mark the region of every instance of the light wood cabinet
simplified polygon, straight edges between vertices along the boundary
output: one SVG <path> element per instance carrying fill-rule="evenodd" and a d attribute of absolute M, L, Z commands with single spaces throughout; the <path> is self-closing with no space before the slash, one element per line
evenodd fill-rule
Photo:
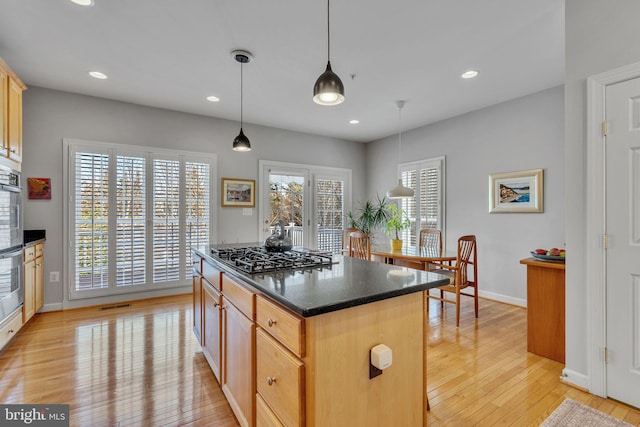
<path fill-rule="evenodd" d="M 222 383 L 222 389 L 241 426 L 254 426 L 255 398 L 255 324 L 253 320 L 253 309 L 250 318 L 226 296 L 226 290 L 239 286 L 223 274 L 223 308 Z M 243 301 L 245 306 L 250 302 Z M 235 296 L 243 294 L 239 291 Z"/>
<path fill-rule="evenodd" d="M 222 315 L 221 310 L 222 298 L 221 293 L 210 284 L 207 280 L 203 279 L 202 282 L 203 327 L 202 346 L 203 353 L 216 377 L 221 384 L 221 348 L 222 342 L 221 338 L 222 326 Z"/>
<path fill-rule="evenodd" d="M 565 263 L 540 261 L 533 258 L 529 258 L 519 261 L 527 266 L 527 351 L 546 357 L 565 364 Z"/>
<path fill-rule="evenodd" d="M 0 58 L 0 115 L 1 119 L 0 130 L 2 141 L 0 156 L 10 159 L 19 164 L 22 159 L 22 94 L 26 87 L 23 83 L 4 62 Z"/>
<path fill-rule="evenodd" d="M 27 247 L 23 249 L 24 262 L 23 266 L 24 288 L 23 323 L 25 323 L 43 306 L 44 282 L 44 269 L 43 242 Z"/>
<path fill-rule="evenodd" d="M 205 315 L 203 335 L 205 356 L 211 352 L 205 345 L 216 337 L 209 338 L 206 329 L 211 323 L 206 318 L 215 318 L 215 298 L 222 302 L 220 372 L 219 377 L 223 391 L 241 426 L 288 426 L 315 427 L 339 425 L 425 425 L 426 389 L 424 331 L 426 307 L 423 292 L 417 292 L 309 317 L 301 317 L 235 276 L 224 271 L 216 273 L 214 265 L 209 265 L 212 274 L 205 273 L 208 260 L 203 258 L 203 275 L 219 281 L 219 286 L 209 286 L 209 279 L 203 280 Z M 393 364 L 377 377 L 370 379 L 369 366 L 370 348 L 383 342 L 393 350 Z M 213 370 L 217 357 L 206 356 Z"/>

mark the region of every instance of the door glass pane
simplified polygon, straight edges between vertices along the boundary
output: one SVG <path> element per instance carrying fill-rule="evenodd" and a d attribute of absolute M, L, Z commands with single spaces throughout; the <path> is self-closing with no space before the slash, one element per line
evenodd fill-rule
<path fill-rule="evenodd" d="M 341 254 L 341 244 L 344 214 L 344 181 L 340 180 L 322 179 L 317 179 L 315 191 L 316 207 L 317 250 L 332 252 L 330 253 Z"/>
<path fill-rule="evenodd" d="M 304 210 L 303 203 L 303 195 L 305 178 L 302 176 L 278 174 L 269 173 L 269 202 L 270 206 L 269 221 L 269 227 L 273 230 L 274 223 L 279 219 L 283 220 L 287 231 L 292 240 L 294 246 L 304 246 L 303 237 L 303 227 L 304 221 L 303 214 Z"/>

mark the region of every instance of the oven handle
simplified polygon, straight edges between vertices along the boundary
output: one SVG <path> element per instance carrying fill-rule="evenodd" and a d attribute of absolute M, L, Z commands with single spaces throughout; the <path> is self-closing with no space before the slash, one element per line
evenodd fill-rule
<path fill-rule="evenodd" d="M 1 185 L 0 184 L 0 189 L 6 191 L 14 192 L 17 193 L 21 193 L 21 188 L 19 187 L 8 185 L 3 185 L 5 184 Z"/>
<path fill-rule="evenodd" d="M 23 250 L 24 249 L 20 248 L 13 251 L 4 253 L 0 253 L 0 259 L 5 259 L 14 257 L 18 255 L 21 255 Z"/>

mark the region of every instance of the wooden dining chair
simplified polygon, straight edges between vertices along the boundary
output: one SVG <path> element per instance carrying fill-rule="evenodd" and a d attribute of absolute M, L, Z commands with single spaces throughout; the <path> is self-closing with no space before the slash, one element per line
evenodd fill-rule
<path fill-rule="evenodd" d="M 427 298 L 439 300 L 443 307 L 445 302 L 456 304 L 456 326 L 459 327 L 460 313 L 460 295 L 474 297 L 475 317 L 478 318 L 478 287 L 477 260 L 476 239 L 475 235 L 467 235 L 459 238 L 458 241 L 457 258 L 454 264 L 450 265 L 439 263 L 431 263 L 436 269 L 430 271 L 445 275 L 449 277 L 450 283 L 434 289 L 440 289 L 440 297 L 433 296 L 427 291 Z M 445 298 L 445 292 L 455 293 L 455 300 Z M 473 294 L 462 292 L 460 291 L 467 288 L 474 288 Z"/>
<path fill-rule="evenodd" d="M 345 228 L 342 233 L 341 252 L 342 255 L 349 255 L 349 237 L 352 232 L 355 232 L 359 230 L 357 228 L 349 227 L 350 228 Z"/>
<path fill-rule="evenodd" d="M 420 250 L 430 254 L 432 253 L 437 256 L 442 256 L 443 245 L 442 242 L 442 235 L 441 230 L 437 229 L 428 228 L 424 228 L 420 230 L 419 237 L 419 246 Z"/>
<path fill-rule="evenodd" d="M 371 260 L 371 256 L 370 237 L 366 234 L 359 231 L 356 231 L 349 234 L 349 256 L 365 260 Z"/>

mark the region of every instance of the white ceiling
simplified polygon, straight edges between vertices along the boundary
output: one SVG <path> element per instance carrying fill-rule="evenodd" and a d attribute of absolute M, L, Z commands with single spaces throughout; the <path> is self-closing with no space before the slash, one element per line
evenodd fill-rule
<path fill-rule="evenodd" d="M 97 0 L 94 7 L 82 7 L 65 0 L 0 0 L 0 55 L 27 84 L 231 120 L 240 120 L 240 65 L 231 58 L 232 49 L 246 49 L 255 56 L 252 62 L 244 66 L 244 122 L 365 142 L 391 135 L 398 132 L 398 113 L 395 100 L 407 100 L 401 115 L 403 131 L 562 84 L 564 80 L 564 0 L 332 0 L 331 5 L 331 64 L 345 84 L 345 103 L 332 107 L 317 106 L 312 100 L 313 83 L 325 69 L 327 57 L 326 1 L 318 0 Z M 460 74 L 469 69 L 477 69 L 481 74 L 473 80 L 461 80 Z M 96 80 L 87 75 L 93 69 L 108 74 L 108 80 Z M 216 104 L 205 100 L 207 95 L 216 95 L 222 100 Z M 354 118 L 361 121 L 357 126 L 348 123 Z"/>

